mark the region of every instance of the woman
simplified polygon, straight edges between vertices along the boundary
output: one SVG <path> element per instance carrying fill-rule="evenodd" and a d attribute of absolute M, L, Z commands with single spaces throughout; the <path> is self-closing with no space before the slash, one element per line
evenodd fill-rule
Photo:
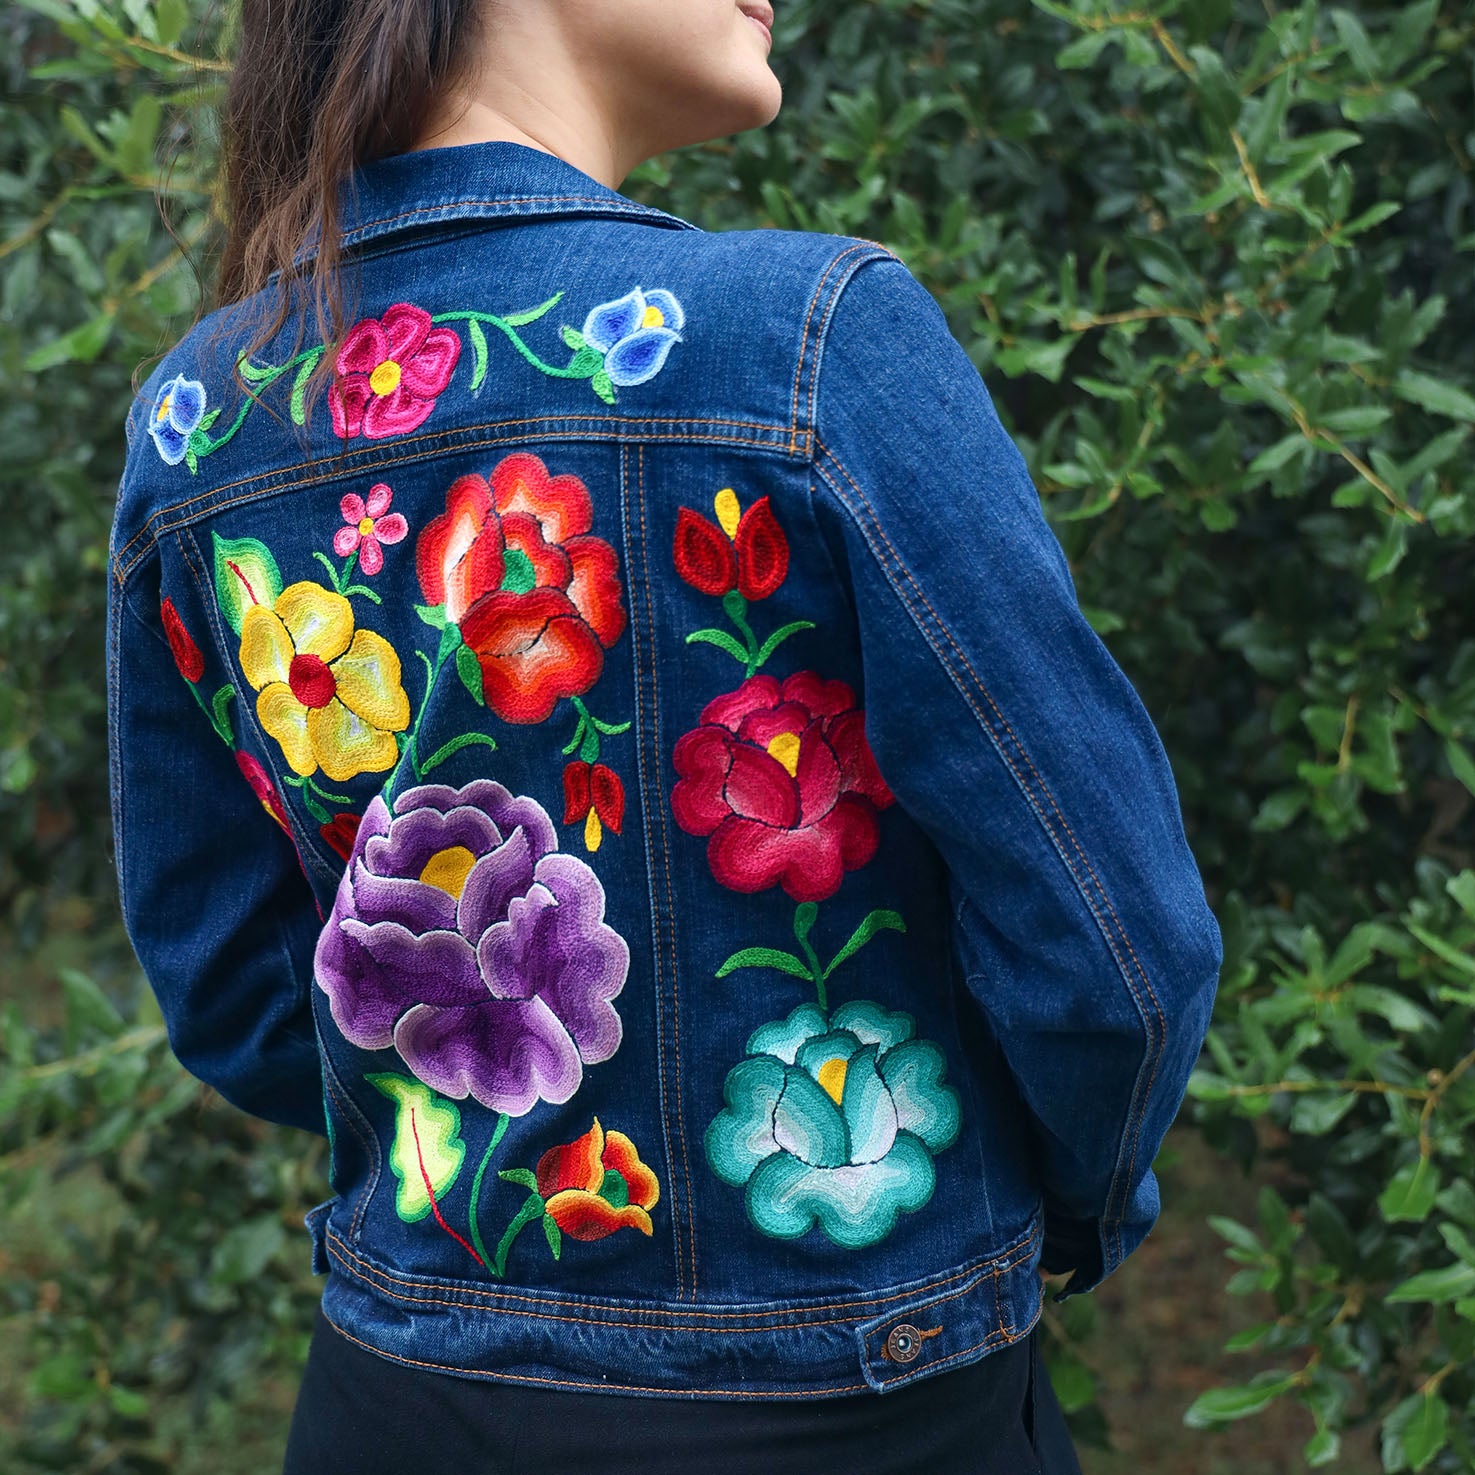
<path fill-rule="evenodd" d="M 287 1471 L 373 1472 L 429 1463 L 489 1471 L 624 1470 L 1058 1472 L 1078 1469 L 1038 1357 L 1041 1275 L 1071 1272 L 1063 1297 L 1092 1289 L 1144 1238 L 1159 1211 L 1152 1162 L 1205 1034 L 1222 953 L 1161 743 L 1133 688 L 1087 623 L 1021 456 L 933 299 L 894 253 L 867 239 L 775 230 L 716 233 L 617 193 L 631 167 L 658 153 L 771 122 L 780 107 L 765 0 L 281 0 L 245 4 L 225 126 L 228 223 L 217 309 L 163 359 L 135 405 L 111 551 L 109 649 L 114 813 L 124 914 L 183 1063 L 247 1112 L 328 1135 L 333 1196 L 307 1217 L 324 1298 L 291 1435 Z"/>

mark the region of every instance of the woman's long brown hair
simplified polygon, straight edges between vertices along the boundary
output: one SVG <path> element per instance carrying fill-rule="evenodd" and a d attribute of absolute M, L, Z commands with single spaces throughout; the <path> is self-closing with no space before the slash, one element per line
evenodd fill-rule
<path fill-rule="evenodd" d="M 264 290 L 277 273 L 274 305 L 263 313 L 246 352 L 254 352 L 280 332 L 295 304 L 311 304 L 324 352 L 308 385 L 309 396 L 331 377 L 336 345 L 346 331 L 340 264 L 340 192 L 358 166 L 410 149 L 475 55 L 484 0 L 241 0 L 233 69 L 222 113 L 221 191 L 225 230 L 214 294 L 216 307 L 241 302 Z M 315 252 L 302 263 L 295 259 L 314 240 Z"/>

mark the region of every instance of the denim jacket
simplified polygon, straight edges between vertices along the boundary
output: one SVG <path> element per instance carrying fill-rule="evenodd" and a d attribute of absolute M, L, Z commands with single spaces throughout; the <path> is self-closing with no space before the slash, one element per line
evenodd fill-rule
<path fill-rule="evenodd" d="M 1027 1333 L 1041 1312 L 1040 1268 L 1074 1271 L 1064 1294 L 1090 1290 L 1144 1238 L 1160 1208 L 1151 1166 L 1205 1036 L 1222 956 L 1163 745 L 1135 690 L 1087 621 L 1022 457 L 937 303 L 896 254 L 868 239 L 775 229 L 713 231 L 629 199 L 541 149 L 496 142 L 401 155 L 360 170 L 343 227 L 353 326 L 315 403 L 301 389 L 323 351 L 309 311 L 233 372 L 259 301 L 214 312 L 168 352 L 135 402 L 111 546 L 108 639 L 112 796 L 122 909 L 181 1062 L 241 1109 L 328 1136 L 332 1197 L 307 1216 L 327 1317 L 362 1346 L 412 1365 L 556 1387 L 720 1397 L 823 1395 L 890 1388 L 979 1358 Z"/>

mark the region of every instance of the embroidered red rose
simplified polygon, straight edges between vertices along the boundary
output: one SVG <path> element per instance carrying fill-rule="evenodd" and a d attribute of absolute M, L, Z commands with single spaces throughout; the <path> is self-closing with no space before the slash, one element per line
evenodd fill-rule
<path fill-rule="evenodd" d="M 380 438 L 403 434 L 417 428 L 428 418 L 440 393 L 447 387 L 461 350 L 460 338 L 451 328 L 433 327 L 430 314 L 413 304 L 397 303 L 387 308 L 381 318 L 360 320 L 349 332 L 336 359 L 337 377 L 328 394 L 333 429 L 338 436 Z"/>
<path fill-rule="evenodd" d="M 584 821 L 586 848 L 590 851 L 598 849 L 604 827 L 617 834 L 621 832 L 625 800 L 623 783 L 616 772 L 603 763 L 573 759 L 564 769 L 565 825 Z"/>
<path fill-rule="evenodd" d="M 166 597 L 161 603 L 161 618 L 164 631 L 175 663 L 182 676 L 192 684 L 200 680 L 204 671 L 204 657 L 198 646 L 185 628 L 172 599 Z"/>
<path fill-rule="evenodd" d="M 680 577 L 701 592 L 713 595 L 724 595 L 736 588 L 747 601 L 763 599 L 775 592 L 787 574 L 789 545 L 765 495 L 740 513 L 738 499 L 731 488 L 723 488 L 713 501 L 718 524 L 687 507 L 679 507 L 672 554 Z"/>
<path fill-rule="evenodd" d="M 866 864 L 876 851 L 879 835 L 876 811 L 895 801 L 879 772 L 864 733 L 864 716 L 849 685 L 804 670 L 782 681 L 762 673 L 706 704 L 699 726 L 678 739 L 672 756 L 679 778 L 670 795 L 676 821 L 687 833 L 709 837 L 708 858 L 715 879 L 736 892 L 755 892 L 779 884 L 794 901 L 820 901 L 836 892 L 845 872 Z"/>
<path fill-rule="evenodd" d="M 448 490 L 446 511 L 423 528 L 416 545 L 417 571 L 427 605 L 439 606 L 478 660 L 486 706 L 511 723 L 537 723 L 547 718 L 560 698 L 580 695 L 594 685 L 602 670 L 604 650 L 617 640 L 626 626 L 617 556 L 609 543 L 590 533 L 593 506 L 586 486 L 575 474 L 552 475 L 543 461 L 531 453 L 515 452 L 501 459 L 488 479 L 472 474 L 457 479 Z"/>
<path fill-rule="evenodd" d="M 659 1200 L 659 1183 L 653 1171 L 641 1161 L 632 1140 L 620 1132 L 605 1133 L 596 1117 L 591 1130 L 572 1143 L 551 1148 L 542 1155 L 536 1169 L 537 1192 L 545 1199 L 545 1211 L 565 1234 L 582 1241 L 599 1240 L 624 1227 L 636 1228 L 648 1236 L 654 1233 L 649 1211 Z"/>

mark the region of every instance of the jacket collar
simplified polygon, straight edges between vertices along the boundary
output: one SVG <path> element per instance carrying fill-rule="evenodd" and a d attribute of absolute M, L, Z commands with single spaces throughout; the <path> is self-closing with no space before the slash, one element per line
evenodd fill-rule
<path fill-rule="evenodd" d="M 497 140 L 397 154 L 359 168 L 344 195 L 342 210 L 342 242 L 346 248 L 443 221 L 597 215 L 636 219 L 668 228 L 698 230 L 702 227 L 672 214 L 625 197 L 553 153 L 511 141 Z"/>

